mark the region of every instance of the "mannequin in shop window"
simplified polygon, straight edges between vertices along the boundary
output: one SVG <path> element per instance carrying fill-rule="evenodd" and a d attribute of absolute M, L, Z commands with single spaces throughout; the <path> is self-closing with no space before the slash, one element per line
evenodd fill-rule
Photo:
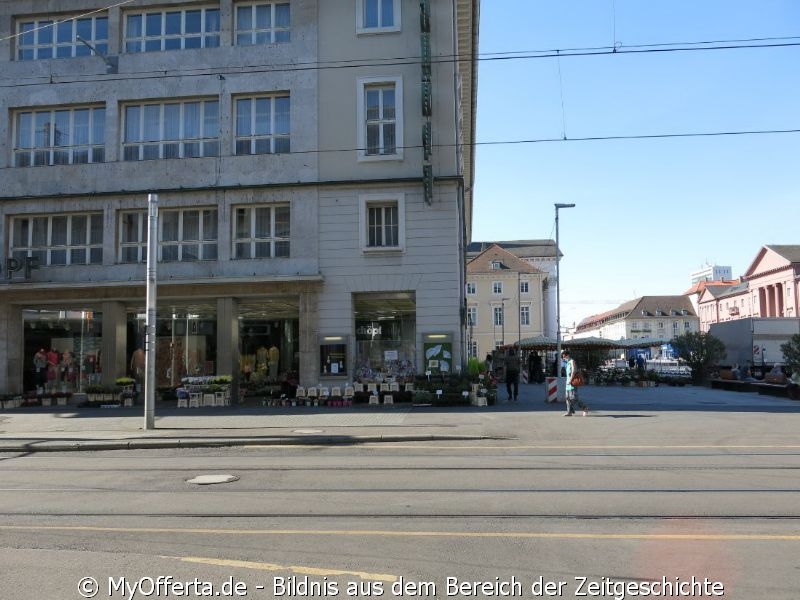
<path fill-rule="evenodd" d="M 55 348 L 51 348 L 47 353 L 47 381 L 48 387 L 52 390 L 60 379 L 60 354 Z"/>
<path fill-rule="evenodd" d="M 62 354 L 63 381 L 71 385 L 76 381 L 77 375 L 77 369 L 72 352 L 67 350 Z"/>
<path fill-rule="evenodd" d="M 144 350 L 140 347 L 135 350 L 132 355 L 130 365 L 131 374 L 138 384 L 143 381 L 145 371 L 146 357 Z"/>
<path fill-rule="evenodd" d="M 277 347 L 273 345 L 270 348 L 268 352 L 269 356 L 269 375 L 272 380 L 277 380 L 279 363 L 280 353 Z"/>
<path fill-rule="evenodd" d="M 266 375 L 268 368 L 268 351 L 266 347 L 260 346 L 256 351 L 256 371 Z"/>
<path fill-rule="evenodd" d="M 41 347 L 34 356 L 33 362 L 36 386 L 41 388 L 45 385 L 47 378 L 47 366 L 48 364 L 46 351 Z"/>

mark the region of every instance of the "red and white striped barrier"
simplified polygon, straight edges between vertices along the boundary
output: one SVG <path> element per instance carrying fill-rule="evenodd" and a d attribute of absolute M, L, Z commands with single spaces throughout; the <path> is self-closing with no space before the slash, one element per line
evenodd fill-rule
<path fill-rule="evenodd" d="M 525 369 L 523 369 L 520 374 L 521 383 L 525 384 L 529 383 L 528 371 Z"/>
<path fill-rule="evenodd" d="M 553 403 L 558 401 L 558 387 L 557 383 L 558 381 L 556 377 L 545 377 L 546 387 L 546 392 L 547 394 L 545 402 Z"/>

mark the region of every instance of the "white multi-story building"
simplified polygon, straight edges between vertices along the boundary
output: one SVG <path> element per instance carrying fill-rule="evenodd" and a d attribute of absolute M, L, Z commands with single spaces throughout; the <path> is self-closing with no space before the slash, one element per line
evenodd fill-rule
<path fill-rule="evenodd" d="M 173 0 L 102 3 L 91 0 L 0 0 L 0 242 L 4 277 L 0 286 L 0 392 L 30 390 L 44 374 L 34 372 L 33 356 L 40 348 L 62 357 L 54 376 L 77 387 L 88 381 L 109 381 L 132 370 L 131 357 L 143 344 L 148 193 L 159 195 L 158 253 L 157 384 L 173 385 L 185 374 L 227 374 L 237 378 L 256 370 L 306 385 L 372 376 L 378 371 L 404 376 L 423 370 L 426 343 L 446 344 L 456 366 L 464 355 L 465 246 L 470 232 L 479 0 L 339 0 L 214 0 L 201 3 Z"/>
<path fill-rule="evenodd" d="M 622 304 L 616 308 L 606 312 L 586 318 L 577 325 L 573 338 L 600 337 L 612 340 L 631 339 L 663 339 L 667 340 L 686 333 L 699 331 L 699 321 L 687 296 L 644 296 Z"/>
<path fill-rule="evenodd" d="M 706 265 L 701 269 L 691 273 L 691 283 L 693 286 L 702 281 L 728 281 L 732 279 L 732 267 L 728 266 L 710 265 Z"/>

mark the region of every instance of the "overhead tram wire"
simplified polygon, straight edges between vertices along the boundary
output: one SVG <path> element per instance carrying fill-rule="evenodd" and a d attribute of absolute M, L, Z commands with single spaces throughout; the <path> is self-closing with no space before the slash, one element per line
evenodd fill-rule
<path fill-rule="evenodd" d="M 669 43 L 588 47 L 546 50 L 514 51 L 479 54 L 475 60 L 485 62 L 573 57 L 588 57 L 625 54 L 636 55 L 659 53 L 686 52 L 797 47 L 800 43 L 800 36 L 781 37 Z M 291 63 L 279 63 L 267 66 L 261 65 L 245 65 L 238 68 L 240 74 L 282 73 L 370 67 L 375 66 L 410 66 L 422 64 L 419 56 L 407 56 L 373 60 L 353 59 L 320 62 L 314 61 Z M 126 73 L 126 77 L 108 77 L 104 81 L 127 80 L 150 77 L 154 75 L 166 78 L 215 75 L 220 73 L 208 69 L 187 69 L 173 75 L 161 70 L 134 71 Z M 471 57 L 444 54 L 433 58 L 432 64 L 446 64 L 472 61 Z M 17 79 L 14 84 L 0 87 L 19 87 L 42 84 L 39 82 L 21 83 Z M 81 82 L 81 78 L 59 81 L 65 83 Z M 18 37 L 23 34 L 15 34 L 0 41 Z M 128 3 L 134 0 L 125 0 L 112 6 Z M 221 73 L 233 75 L 237 73 L 228 70 Z"/>

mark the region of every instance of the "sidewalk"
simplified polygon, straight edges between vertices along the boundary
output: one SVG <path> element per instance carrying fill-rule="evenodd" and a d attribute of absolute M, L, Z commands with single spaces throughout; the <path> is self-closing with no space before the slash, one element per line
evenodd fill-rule
<path fill-rule="evenodd" d="M 0 452 L 36 452 L 160 448 L 181 448 L 255 445 L 334 445 L 407 441 L 510 440 L 552 434 L 557 438 L 577 434 L 573 419 L 562 419 L 564 404 L 546 404 L 544 385 L 520 385 L 520 402 L 505 402 L 504 388 L 500 390 L 501 403 L 488 407 L 416 407 L 406 404 L 373 406 L 359 405 L 348 408 L 309 407 L 279 408 L 244 406 L 188 409 L 156 406 L 155 429 L 144 431 L 143 406 L 129 408 L 24 408 L 0 412 Z M 736 413 L 749 412 L 800 413 L 800 403 L 786 399 L 689 386 L 682 388 L 629 388 L 588 386 L 582 390 L 582 396 L 592 409 L 587 422 L 580 416 L 582 435 L 608 436 L 608 419 L 591 419 L 601 417 L 659 416 L 667 418 L 690 411 L 701 413 Z"/>

